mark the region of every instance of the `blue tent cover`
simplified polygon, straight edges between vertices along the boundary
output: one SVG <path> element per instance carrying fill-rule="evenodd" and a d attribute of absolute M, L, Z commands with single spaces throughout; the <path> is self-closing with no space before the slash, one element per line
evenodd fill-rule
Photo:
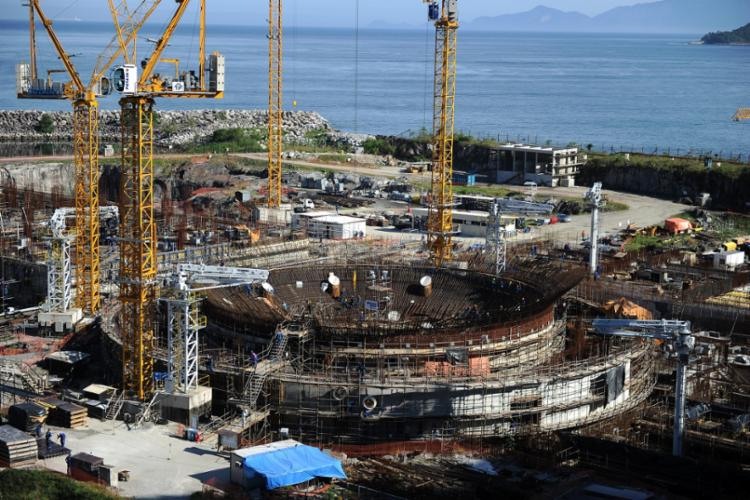
<path fill-rule="evenodd" d="M 246 477 L 252 477 L 258 474 L 264 476 L 266 480 L 266 486 L 269 490 L 301 483 L 317 477 L 328 478 L 347 479 L 340 461 L 324 453 L 320 449 L 298 443 L 291 446 L 274 449 L 272 448 L 265 452 L 250 455 L 244 458 L 243 463 Z"/>

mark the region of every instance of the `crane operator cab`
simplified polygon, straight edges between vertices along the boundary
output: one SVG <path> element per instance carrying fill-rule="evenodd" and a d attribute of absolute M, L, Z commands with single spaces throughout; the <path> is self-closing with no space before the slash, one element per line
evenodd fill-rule
<path fill-rule="evenodd" d="M 116 68 L 113 72 L 112 80 L 114 88 L 117 92 L 125 94 L 135 94 L 137 89 L 137 67 L 132 64 L 127 64 Z"/>
<path fill-rule="evenodd" d="M 206 57 L 205 68 L 207 88 L 201 88 L 201 81 L 198 71 L 193 70 L 178 72 L 172 77 L 163 76 L 157 72 L 153 74 L 144 88 L 138 88 L 138 69 L 136 65 L 130 64 L 125 64 L 114 69 L 111 80 L 115 91 L 124 94 L 134 94 L 138 92 L 153 92 L 166 95 L 173 95 L 186 93 L 215 94 L 220 94 L 224 93 L 225 69 L 225 60 L 223 55 L 218 52 L 215 52 Z M 160 59 L 159 63 L 171 62 L 178 67 L 180 61 L 176 59 Z M 144 69 L 148 64 L 148 60 L 144 59 L 140 64 Z"/>

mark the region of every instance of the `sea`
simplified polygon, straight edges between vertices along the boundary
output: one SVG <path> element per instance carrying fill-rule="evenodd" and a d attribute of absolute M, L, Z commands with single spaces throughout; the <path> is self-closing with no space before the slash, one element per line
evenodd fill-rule
<path fill-rule="evenodd" d="M 701 154 L 709 153 L 750 160 L 750 124 L 730 120 L 738 107 L 750 107 L 750 46 L 712 46 L 692 44 L 701 34 L 669 35 L 498 33 L 459 30 L 456 111 L 456 131 L 484 138 L 557 145 L 576 143 L 596 149 Z M 319 112 L 337 129 L 353 132 L 407 136 L 432 127 L 434 28 L 426 24 L 423 30 L 342 29 L 287 27 L 284 39 L 284 108 Z M 161 99 L 158 109 L 263 108 L 267 106 L 267 36 L 263 27 L 208 26 L 207 52 L 218 50 L 226 56 L 226 97 L 220 100 Z M 28 59 L 28 25 L 21 21 L 0 21 L 0 109 L 70 110 L 66 101 L 17 100 L 15 96 L 15 64 Z M 97 57 L 112 36 L 111 24 L 61 21 L 54 24 L 60 39 L 86 82 Z M 182 69 L 195 66 L 198 50 L 197 28 L 187 27 L 178 30 L 162 57 L 179 57 Z M 40 73 L 63 67 L 42 29 L 37 29 Z M 138 60 L 153 48 L 149 39 L 158 38 L 159 26 L 146 26 L 137 39 Z M 117 108 L 116 96 L 102 98 L 102 109 Z M 163 74 L 174 72 L 174 66 L 163 62 L 158 68 Z M 52 74 L 53 79 L 63 80 L 62 74 Z"/>

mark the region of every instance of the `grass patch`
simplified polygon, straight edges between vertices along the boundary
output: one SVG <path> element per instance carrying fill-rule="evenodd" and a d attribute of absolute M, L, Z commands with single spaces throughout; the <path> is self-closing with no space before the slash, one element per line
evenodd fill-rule
<path fill-rule="evenodd" d="M 737 214 L 724 214 L 712 213 L 712 221 L 709 225 L 708 229 L 716 233 L 717 237 L 722 241 L 727 241 L 738 237 L 742 237 L 750 235 L 750 217 Z"/>
<path fill-rule="evenodd" d="M 0 472 L 0 499 L 35 500 L 107 500 L 119 498 L 103 489 L 87 483 L 82 483 L 55 472 L 44 470 L 23 470 L 7 469 Z"/>
<path fill-rule="evenodd" d="M 494 197 L 501 197 L 514 196 L 520 194 L 516 191 L 514 191 L 505 187 L 492 185 L 488 186 L 457 186 L 453 185 L 453 193 L 457 195 L 472 195 Z"/>
<path fill-rule="evenodd" d="M 637 235 L 625 245 L 625 251 L 630 252 L 638 252 L 644 250 L 653 250 L 665 247 L 665 241 L 658 236 L 642 235 L 642 234 Z"/>
<path fill-rule="evenodd" d="M 267 137 L 266 131 L 262 129 L 252 129 L 230 128 L 228 129 L 217 129 L 204 143 L 191 145 L 187 147 L 186 152 L 193 153 L 208 153 L 259 152 L 265 151 L 263 144 Z"/>
<path fill-rule="evenodd" d="M 624 153 L 609 154 L 588 152 L 588 168 L 597 167 L 648 168 L 669 171 L 678 171 L 684 174 L 688 172 L 697 173 L 704 173 L 708 172 L 703 159 L 690 157 L 679 157 L 667 155 L 653 155 L 631 153 L 628 161 Z M 748 165 L 730 161 L 714 159 L 712 168 L 710 172 L 735 179 L 748 170 Z M 722 166 L 715 166 L 719 161 Z"/>
<path fill-rule="evenodd" d="M 396 152 L 396 147 L 389 140 L 382 138 L 375 137 L 365 140 L 362 144 L 363 149 L 366 154 L 388 156 L 393 156 Z"/>
<path fill-rule="evenodd" d="M 630 208 L 627 204 L 620 202 L 616 201 L 608 200 L 606 204 L 602 210 L 604 212 L 611 212 L 624 211 Z"/>

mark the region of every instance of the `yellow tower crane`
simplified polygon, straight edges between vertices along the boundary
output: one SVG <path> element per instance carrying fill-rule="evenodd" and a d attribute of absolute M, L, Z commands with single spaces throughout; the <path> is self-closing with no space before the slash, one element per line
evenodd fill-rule
<path fill-rule="evenodd" d="M 96 314 L 100 307 L 99 187 L 99 166 L 98 161 L 99 143 L 98 120 L 98 97 L 109 93 L 109 80 L 104 75 L 121 54 L 122 45 L 132 42 L 140 28 L 161 0 L 144 0 L 130 13 L 124 0 L 117 6 L 110 0 L 109 4 L 112 15 L 120 29 L 118 35 L 120 44 L 115 36 L 98 57 L 88 85 L 83 83 L 69 55 L 64 49 L 53 27 L 53 23 L 44 13 L 38 0 L 29 0 L 30 18 L 30 63 L 17 65 L 17 96 L 21 98 L 44 99 L 67 99 L 73 102 L 73 150 L 75 175 L 76 231 L 75 257 L 76 297 L 77 306 L 87 313 Z M 52 82 L 48 72 L 47 81 L 39 79 L 36 60 L 35 13 L 46 31 L 71 81 L 65 84 Z"/>
<path fill-rule="evenodd" d="M 269 46 L 269 67 L 268 84 L 269 88 L 268 97 L 269 101 L 268 108 L 268 194 L 267 203 L 269 208 L 277 208 L 281 205 L 282 193 L 282 162 L 283 140 L 282 119 L 283 121 L 282 91 L 283 19 L 283 9 L 282 0 L 269 0 L 268 36 Z"/>
<path fill-rule="evenodd" d="M 185 71 L 174 81 L 161 76 L 154 71 L 191 0 L 177 0 L 178 5 L 149 57 L 142 62 L 140 77 L 136 64 L 127 64 L 115 70 L 113 83 L 116 90 L 121 93 L 122 166 L 120 192 L 120 286 L 123 389 L 142 401 L 153 393 L 154 320 L 157 288 L 156 230 L 153 193 L 154 175 L 153 163 L 154 101 L 156 97 L 187 98 L 222 98 L 224 91 L 224 57 L 217 52 L 205 57 L 205 0 L 200 0 L 199 60 L 197 72 Z"/>
<path fill-rule="evenodd" d="M 452 183 L 456 72 L 456 57 L 458 20 L 457 13 L 457 0 L 442 0 L 442 6 L 434 1 L 430 2 L 429 18 L 435 22 L 436 29 L 433 116 L 433 150 L 430 201 L 428 220 L 428 243 L 434 265 L 439 267 L 452 258 L 452 242 L 453 228 L 452 217 L 453 195 Z"/>

